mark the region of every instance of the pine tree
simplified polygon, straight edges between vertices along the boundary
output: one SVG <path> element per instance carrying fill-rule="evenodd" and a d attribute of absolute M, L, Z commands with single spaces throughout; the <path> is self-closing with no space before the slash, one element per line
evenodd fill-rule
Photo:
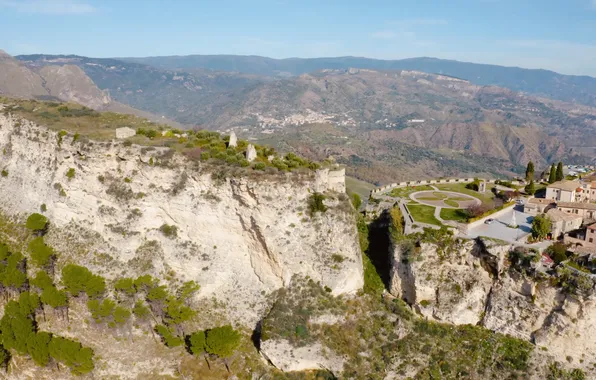
<path fill-rule="evenodd" d="M 105 281 L 102 276 L 95 275 L 86 268 L 78 265 L 68 264 L 62 269 L 62 281 L 70 294 L 77 297 L 81 292 L 85 292 L 90 297 L 97 297 L 105 292 Z"/>
<path fill-rule="evenodd" d="M 559 162 L 556 169 L 556 180 L 559 181 L 563 180 L 564 178 L 563 167 L 563 163 L 561 162 Z"/>
<path fill-rule="evenodd" d="M 51 339 L 51 334 L 44 332 L 38 332 L 38 333 L 30 335 L 27 341 L 27 349 L 29 354 L 33 360 L 36 364 L 43 367 L 47 365 L 50 359 L 48 346 Z"/>
<path fill-rule="evenodd" d="M 114 285 L 114 289 L 117 291 L 125 293 L 127 295 L 131 296 L 135 294 L 136 293 L 136 289 L 134 285 L 134 280 L 131 278 L 121 278 L 116 281 Z"/>
<path fill-rule="evenodd" d="M 552 164 L 550 171 L 549 177 L 548 180 L 549 184 L 556 182 L 556 169 L 555 164 Z"/>
<path fill-rule="evenodd" d="M 225 325 L 211 329 L 206 332 L 206 338 L 205 342 L 206 346 L 206 351 L 221 358 L 226 358 L 231 356 L 240 343 L 240 333 L 235 330 L 229 325 Z"/>
<path fill-rule="evenodd" d="M 41 301 L 45 304 L 49 305 L 53 308 L 62 308 L 68 306 L 68 298 L 66 293 L 57 289 L 56 287 L 51 286 L 44 289 L 41 295 Z"/>
<path fill-rule="evenodd" d="M 93 357 L 94 353 L 92 349 L 87 347 L 83 347 L 80 343 L 69 339 L 53 336 L 49 344 L 49 351 L 52 358 L 63 363 L 71 368 L 71 372 L 76 375 L 84 374 L 90 372 L 94 369 Z"/>
<path fill-rule="evenodd" d="M 53 250 L 50 246 L 46 245 L 42 237 L 37 237 L 28 244 L 28 248 L 31 253 L 31 258 L 34 263 L 40 267 L 44 267 L 51 263 L 55 258 L 55 254 Z"/>
<path fill-rule="evenodd" d="M 45 231 L 46 228 L 48 224 L 48 219 L 44 216 L 38 213 L 33 213 L 27 218 L 26 225 L 27 228 L 32 230 L 35 232 Z"/>
<path fill-rule="evenodd" d="M 199 355 L 205 352 L 205 344 L 206 340 L 205 333 L 204 331 L 197 331 L 190 335 L 189 340 L 189 348 L 191 352 L 195 355 Z"/>
<path fill-rule="evenodd" d="M 526 174 L 526 181 L 530 181 L 533 180 L 535 171 L 534 164 L 532 161 L 529 161 L 527 165 Z"/>

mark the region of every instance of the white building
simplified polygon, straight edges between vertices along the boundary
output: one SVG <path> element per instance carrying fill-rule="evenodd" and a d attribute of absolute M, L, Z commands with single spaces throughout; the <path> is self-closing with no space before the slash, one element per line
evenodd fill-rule
<path fill-rule="evenodd" d="M 571 202 L 575 202 L 577 197 L 578 191 L 577 193 L 578 188 L 582 189 L 581 188 L 579 183 L 575 181 L 563 180 L 564 181 L 559 181 L 549 185 L 546 190 L 546 199 L 551 199 L 556 201 Z"/>

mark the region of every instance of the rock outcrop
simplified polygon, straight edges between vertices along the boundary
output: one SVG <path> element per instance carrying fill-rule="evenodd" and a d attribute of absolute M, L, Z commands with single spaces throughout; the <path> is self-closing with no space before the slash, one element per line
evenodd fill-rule
<path fill-rule="evenodd" d="M 422 243 L 418 248 L 407 245 L 396 245 L 393 249 L 391 260 L 390 291 L 394 296 L 404 299 L 421 315 L 429 319 L 456 324 L 480 325 L 493 331 L 530 341 L 541 347 L 543 354 L 559 361 L 566 358 L 576 366 L 581 362 L 585 368 L 590 368 L 596 361 L 596 341 L 590 337 L 596 326 L 596 295 L 577 296 L 554 287 L 544 280 L 540 281 L 509 268 L 506 255 L 514 247 L 489 240 L 478 239 L 473 241 L 459 240 L 450 250 L 440 249 L 434 244 Z"/>
<path fill-rule="evenodd" d="M 231 306 L 224 309 L 229 318 L 251 327 L 262 317 L 268 293 L 286 285 L 295 274 L 307 276 L 330 288 L 333 294 L 356 292 L 363 284 L 362 264 L 353 212 L 346 196 L 332 190 L 338 187 L 325 186 L 311 174 L 268 175 L 264 173 L 253 173 L 258 179 L 248 177 L 221 178 L 215 169 L 188 160 L 165 148 L 130 146 L 115 141 L 96 142 L 65 136 L 23 120 L 17 120 L 0 114 L 0 148 L 3 152 L 0 167 L 9 174 L 0 179 L 0 205 L 4 213 L 21 215 L 39 211 L 42 204 L 54 228 L 48 238 L 65 259 L 74 254 L 73 244 L 78 244 L 76 261 L 108 277 L 149 273 L 182 281 L 195 280 L 201 287 L 198 298 L 215 298 Z M 311 218 L 307 216 L 307 200 L 315 188 L 328 193 L 326 213 L 319 213 Z M 334 262 L 333 257 L 343 257 L 341 264 Z M 75 175 L 66 177 L 68 171 Z"/>

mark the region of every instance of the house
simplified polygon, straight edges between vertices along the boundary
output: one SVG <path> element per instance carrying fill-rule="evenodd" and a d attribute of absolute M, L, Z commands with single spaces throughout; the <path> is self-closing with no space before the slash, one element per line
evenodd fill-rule
<path fill-rule="evenodd" d="M 596 244 L 596 223 L 589 225 L 586 230 L 586 234 L 585 239 L 586 242 L 592 244 Z"/>
<path fill-rule="evenodd" d="M 556 204 L 551 199 L 535 198 L 530 198 L 524 205 L 524 213 L 532 215 L 536 215 L 544 213 L 550 208 L 555 208 Z"/>
<path fill-rule="evenodd" d="M 596 203 L 580 202 L 558 202 L 557 205 L 558 210 L 563 211 L 569 214 L 573 214 L 581 216 L 584 220 L 588 222 L 592 221 L 596 221 Z"/>
<path fill-rule="evenodd" d="M 589 201 L 594 202 L 596 202 L 596 181 L 592 181 L 590 185 L 590 189 L 587 190 L 589 197 Z"/>
<path fill-rule="evenodd" d="M 581 227 L 583 220 L 582 216 L 575 214 L 567 213 L 556 208 L 550 208 L 546 213 L 552 223 L 551 229 L 551 233 L 554 238 L 558 238 L 563 235 L 571 231 L 579 229 Z"/>
<path fill-rule="evenodd" d="M 555 182 L 547 186 L 545 198 L 557 201 L 570 202 L 575 202 L 578 188 L 580 184 L 576 181 L 564 180 L 562 181 Z"/>

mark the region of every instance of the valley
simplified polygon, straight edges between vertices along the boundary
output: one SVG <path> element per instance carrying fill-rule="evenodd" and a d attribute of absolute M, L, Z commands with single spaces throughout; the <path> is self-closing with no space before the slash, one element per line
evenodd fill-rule
<path fill-rule="evenodd" d="M 70 122 L 48 127 L 26 118 L 60 107 L 54 103 L 1 98 L 0 145 L 4 151 L 0 181 L 0 240 L 8 260 L 0 266 L 13 275 L 1 278 L 6 288 L 19 296 L 6 306 L 0 329 L 8 373 L 15 378 L 76 378 L 81 375 L 129 378 L 181 377 L 203 379 L 271 377 L 282 379 L 393 379 L 451 375 L 542 378 L 559 374 L 586 378 L 594 373 L 594 346 L 588 337 L 593 325 L 593 285 L 569 274 L 544 282 L 529 260 L 512 262 L 514 247 L 500 241 L 456 237 L 444 230 L 424 229 L 406 236 L 398 209 L 366 220 L 345 193 L 344 170 L 328 160 L 319 166 L 296 155 L 278 153 L 257 145 L 257 157 L 246 166 L 238 156 L 248 156 L 248 141 L 239 140 L 231 147 L 232 138 L 207 131 L 188 131 L 182 147 L 191 144 L 210 155 L 190 155 L 177 145 L 162 146 L 180 139 L 170 137 L 168 127 L 129 117 L 127 124 L 144 125 L 145 133 L 115 140 L 118 123 L 103 128 L 103 134 L 81 126 L 87 118 L 110 120 L 110 115 L 69 104 L 58 116 Z M 10 341 L 9 319 L 33 321 Z M 58 344 L 73 345 L 78 356 L 61 355 Z M 34 337 L 36 344 L 19 348 L 21 337 Z M 61 294 L 61 302 L 47 297 L 46 292 Z M 533 296 L 539 301 L 531 308 Z"/>
<path fill-rule="evenodd" d="M 186 125 L 227 132 L 232 130 L 251 139 L 320 160 L 330 155 L 338 162 L 348 165 L 350 175 L 377 185 L 418 176 L 429 179 L 438 176 L 499 175 L 506 177 L 519 173 L 525 162 L 532 160 L 542 167 L 553 160 L 564 159 L 568 162 L 586 163 L 592 158 L 571 147 L 595 145 L 596 109 L 530 96 L 494 86 L 483 86 L 452 77 L 415 71 L 379 71 L 367 69 L 325 70 L 282 79 L 250 74 L 193 69 L 188 72 L 178 69 L 165 69 L 111 59 L 95 59 L 86 57 L 33 55 L 18 58 L 28 66 L 38 68 L 50 65 L 77 65 L 100 87 L 117 100 L 137 108 L 163 115 Z"/>

